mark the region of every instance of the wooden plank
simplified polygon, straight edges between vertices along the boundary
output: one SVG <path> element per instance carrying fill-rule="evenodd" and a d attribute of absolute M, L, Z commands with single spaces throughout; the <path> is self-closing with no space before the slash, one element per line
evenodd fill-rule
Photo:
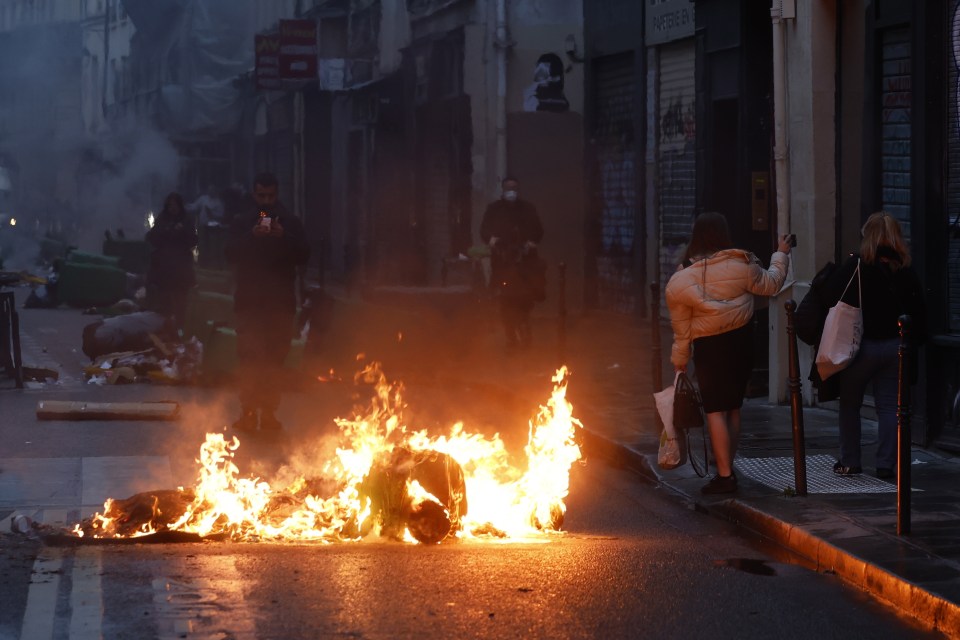
<path fill-rule="evenodd" d="M 36 413 L 38 419 L 43 420 L 175 420 L 179 418 L 179 404 L 175 402 L 121 402 L 115 403 L 95 402 L 57 401 L 44 400 L 38 402 Z"/>

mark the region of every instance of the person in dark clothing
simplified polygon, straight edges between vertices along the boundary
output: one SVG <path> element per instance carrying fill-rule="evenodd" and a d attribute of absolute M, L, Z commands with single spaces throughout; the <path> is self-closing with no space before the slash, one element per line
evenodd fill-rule
<path fill-rule="evenodd" d="M 255 430 L 258 425 L 261 430 L 278 430 L 283 427 L 274 415 L 280 400 L 282 366 L 288 352 L 294 328 L 297 268 L 307 263 L 310 253 L 301 221 L 288 213 L 278 199 L 278 182 L 273 174 L 263 173 L 256 176 L 253 194 L 256 208 L 234 218 L 226 248 L 226 259 L 234 268 L 236 284 L 234 306 L 238 339 L 238 385 L 242 416 L 233 425 L 238 430 Z"/>
<path fill-rule="evenodd" d="M 480 227 L 480 239 L 491 247 L 491 287 L 499 298 L 501 318 L 505 332 L 508 350 L 529 346 L 532 338 L 530 315 L 534 302 L 543 300 L 545 293 L 545 267 L 537 252 L 537 246 L 544 236 L 540 218 L 533 204 L 519 197 L 520 184 L 516 178 L 508 177 L 502 181 L 502 197 L 487 206 Z"/>
<path fill-rule="evenodd" d="M 150 248 L 150 259 L 146 279 L 147 308 L 172 319 L 177 329 L 183 326 L 189 290 L 195 285 L 193 249 L 197 246 L 198 238 L 196 229 L 186 212 L 182 197 L 174 191 L 165 198 L 163 207 L 145 238 Z"/>
<path fill-rule="evenodd" d="M 861 446 L 861 408 L 868 383 L 872 385 L 878 420 L 878 440 L 876 462 L 876 477 L 887 479 L 894 477 L 897 453 L 897 410 L 899 333 L 898 318 L 905 313 L 911 317 L 911 360 L 908 373 L 910 384 L 915 384 L 918 372 L 917 347 L 926 340 L 926 312 L 923 288 L 916 272 L 910 265 L 910 254 L 898 220 L 886 212 L 878 212 L 871 215 L 863 226 L 860 253 L 851 255 L 830 277 L 825 288 L 829 304 L 833 306 L 843 296 L 844 302 L 862 308 L 863 333 L 859 350 L 851 365 L 823 381 L 818 379 L 820 401 L 839 396 L 840 455 L 833 471 L 840 476 L 862 473 Z M 860 264 L 861 293 L 857 291 L 856 278 L 844 296 L 844 289 Z"/>

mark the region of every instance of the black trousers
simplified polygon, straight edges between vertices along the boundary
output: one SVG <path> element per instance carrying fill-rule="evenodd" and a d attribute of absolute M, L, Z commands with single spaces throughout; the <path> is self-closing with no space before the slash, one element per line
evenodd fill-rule
<path fill-rule="evenodd" d="M 294 315 L 290 312 L 269 311 L 237 313 L 238 391 L 242 410 L 249 413 L 258 410 L 272 414 L 279 407 L 281 393 L 284 385 L 283 366 L 290 347 Z"/>

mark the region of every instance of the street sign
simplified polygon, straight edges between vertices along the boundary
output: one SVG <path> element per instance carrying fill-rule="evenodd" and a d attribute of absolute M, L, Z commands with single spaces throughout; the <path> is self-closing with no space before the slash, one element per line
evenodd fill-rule
<path fill-rule="evenodd" d="M 317 26 L 314 20 L 280 20 L 279 25 L 279 75 L 282 80 L 312 80 L 317 78 L 318 61 Z"/>
<path fill-rule="evenodd" d="M 257 88 L 261 90 L 281 89 L 280 76 L 280 64 L 279 60 L 280 40 L 279 35 L 275 34 L 255 35 L 255 72 Z"/>

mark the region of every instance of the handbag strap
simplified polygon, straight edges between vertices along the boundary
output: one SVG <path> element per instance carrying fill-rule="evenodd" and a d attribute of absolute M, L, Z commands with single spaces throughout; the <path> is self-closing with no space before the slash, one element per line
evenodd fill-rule
<path fill-rule="evenodd" d="M 843 300 L 855 276 L 858 282 L 858 303 L 862 308 L 862 293 L 860 273 L 860 259 L 858 258 L 857 265 L 840 298 L 840 300 Z"/>

